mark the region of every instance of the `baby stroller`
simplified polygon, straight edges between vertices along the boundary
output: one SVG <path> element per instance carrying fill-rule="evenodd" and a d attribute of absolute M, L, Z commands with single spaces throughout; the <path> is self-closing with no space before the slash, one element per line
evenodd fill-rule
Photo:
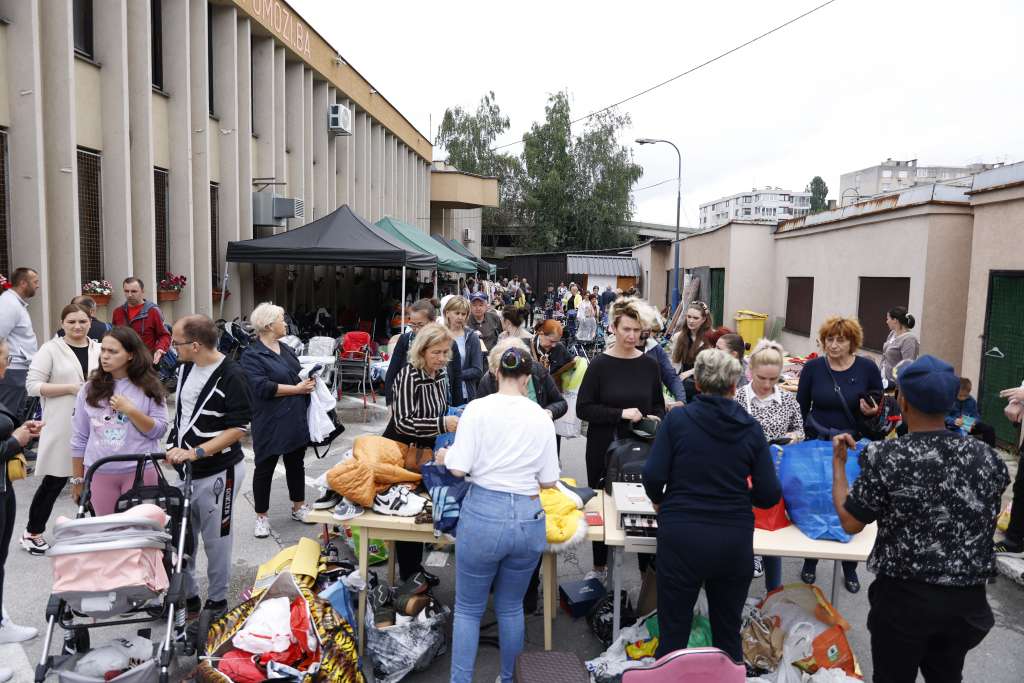
<path fill-rule="evenodd" d="M 58 520 L 54 530 L 54 543 L 46 554 L 53 559 L 54 585 L 46 610 L 47 625 L 42 655 L 35 672 L 35 682 L 42 683 L 51 669 L 57 671 L 61 683 L 85 683 L 94 679 L 63 668 L 76 656 L 89 652 L 91 628 L 164 621 L 167 629 L 154 657 L 111 680 L 128 683 L 169 682 L 169 670 L 176 645 L 185 650 L 184 561 L 195 553 L 188 526 L 190 498 L 181 491 L 191 491 L 191 467 L 187 462 L 182 468 L 183 490 L 169 484 L 158 466 L 164 453 L 134 455 L 119 455 L 100 459 L 88 469 L 76 518 Z M 106 463 L 136 462 L 134 487 L 119 498 L 113 514 L 96 517 L 91 504 L 91 482 L 96 470 Z M 51 656 L 49 651 L 55 627 L 59 625 L 65 632 L 63 653 Z M 143 483 L 144 468 L 151 461 L 157 470 L 157 483 L 151 487 Z M 138 633 L 148 637 L 148 628 Z"/>

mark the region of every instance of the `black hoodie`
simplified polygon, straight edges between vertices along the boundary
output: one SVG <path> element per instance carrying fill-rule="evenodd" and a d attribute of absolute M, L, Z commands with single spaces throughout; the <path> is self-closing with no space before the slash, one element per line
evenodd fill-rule
<path fill-rule="evenodd" d="M 761 426 L 733 399 L 701 394 L 688 405 L 668 412 L 659 428 L 644 470 L 644 485 L 651 500 L 660 504 L 659 523 L 669 520 L 708 523 L 753 528 L 752 505 L 766 509 L 780 500 L 781 488 Z M 752 478 L 752 489 L 748 485 L 748 477 Z"/>

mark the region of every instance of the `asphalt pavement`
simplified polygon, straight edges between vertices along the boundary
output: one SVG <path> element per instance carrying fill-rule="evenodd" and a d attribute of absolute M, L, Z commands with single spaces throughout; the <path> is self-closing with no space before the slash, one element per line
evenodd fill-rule
<path fill-rule="evenodd" d="M 45 607 L 52 581 L 50 560 L 23 552 L 18 542 L 38 480 L 31 478 L 15 483 L 18 498 L 16 527 L 5 569 L 4 604 L 15 622 L 40 627 L 41 636 L 27 643 L 0 646 L 0 663 L 16 669 L 15 682 L 26 683 L 33 680 L 33 669 L 42 652 Z M 988 595 L 997 623 L 983 643 L 968 654 L 964 674 L 966 683 L 1020 683 L 1024 678 L 1024 588 L 1001 576 L 989 587 Z M 235 510 L 236 534 L 230 604 L 253 581 L 258 566 L 282 549 L 294 544 L 303 536 L 315 536 L 318 528 L 292 521 L 282 467 L 278 468 L 271 499 L 271 537 L 260 540 L 252 536 L 255 516 L 251 491 L 252 459 L 248 451 L 246 480 Z M 387 414 L 382 405 L 363 410 L 362 403 L 349 398 L 343 402 L 342 418 L 347 428 L 325 460 L 316 460 L 311 451 L 306 459 L 308 483 L 330 467 L 358 434 L 383 432 Z M 862 564 L 859 571 L 863 588 L 853 596 L 840 587 L 837 607 L 852 627 L 848 637 L 868 682 L 872 672 L 869 635 L 865 626 L 868 607 L 867 593 L 873 576 Z M 599 655 L 602 648 L 583 619 L 575 620 L 561 612 L 553 625 L 555 649 L 575 652 L 584 660 Z M 578 579 L 590 568 L 591 554 L 589 543 L 559 557 L 559 581 Z M 585 482 L 584 439 L 563 440 L 561 454 L 563 474 Z M 498 672 L 498 650 L 483 645 L 478 654 L 476 681 L 493 681 Z M 446 567 L 431 569 L 442 578 L 441 586 L 434 590 L 437 598 L 451 607 L 454 603 L 454 558 L 449 554 Z M 410 674 L 405 680 L 414 683 L 430 683 L 449 680 L 449 655 L 444 655 L 426 671 Z M 527 616 L 527 649 L 543 648 L 543 625 L 540 615 Z M 627 556 L 623 564 L 625 571 L 624 585 L 635 598 L 641 582 L 635 561 Z M 799 582 L 801 560 L 787 559 L 783 562 L 783 582 Z M 95 631 L 91 639 L 94 646 L 126 633 L 114 627 Z M 59 515 L 74 515 L 75 507 L 66 495 L 59 500 L 50 523 Z M 819 566 L 819 585 L 828 596 L 832 572 L 827 562 Z M 182 659 L 174 680 L 187 679 L 191 662 Z M 753 579 L 749 595 L 763 595 L 764 579 Z M 199 576 L 205 576 L 205 558 L 199 553 Z M 315 500 L 317 493 L 310 487 L 307 500 Z M 58 633 L 50 652 L 60 646 Z M 484 621 L 493 621 L 489 612 Z"/>

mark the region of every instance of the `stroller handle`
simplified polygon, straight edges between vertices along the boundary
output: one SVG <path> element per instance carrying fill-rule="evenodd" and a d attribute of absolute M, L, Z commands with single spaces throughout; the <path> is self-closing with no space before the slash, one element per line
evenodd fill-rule
<path fill-rule="evenodd" d="M 166 461 L 166 452 L 151 452 L 153 453 L 130 454 L 122 454 L 109 456 L 101 458 L 89 466 L 84 476 L 85 490 L 92 490 L 90 485 L 94 474 L 105 464 L 117 462 L 130 462 L 141 464 L 148 460 L 153 462 L 154 466 L 159 467 L 159 461 Z M 191 484 L 192 472 L 191 462 L 186 462 L 182 464 L 182 478 L 186 485 Z"/>

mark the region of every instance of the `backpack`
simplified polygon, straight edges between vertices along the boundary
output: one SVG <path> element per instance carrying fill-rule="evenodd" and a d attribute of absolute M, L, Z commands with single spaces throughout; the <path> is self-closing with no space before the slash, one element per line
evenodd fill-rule
<path fill-rule="evenodd" d="M 631 435 L 626 437 L 614 439 L 606 452 L 606 468 L 604 487 L 606 494 L 611 495 L 613 482 L 642 483 L 643 470 L 648 455 L 653 444 L 653 438 L 645 438 Z"/>

